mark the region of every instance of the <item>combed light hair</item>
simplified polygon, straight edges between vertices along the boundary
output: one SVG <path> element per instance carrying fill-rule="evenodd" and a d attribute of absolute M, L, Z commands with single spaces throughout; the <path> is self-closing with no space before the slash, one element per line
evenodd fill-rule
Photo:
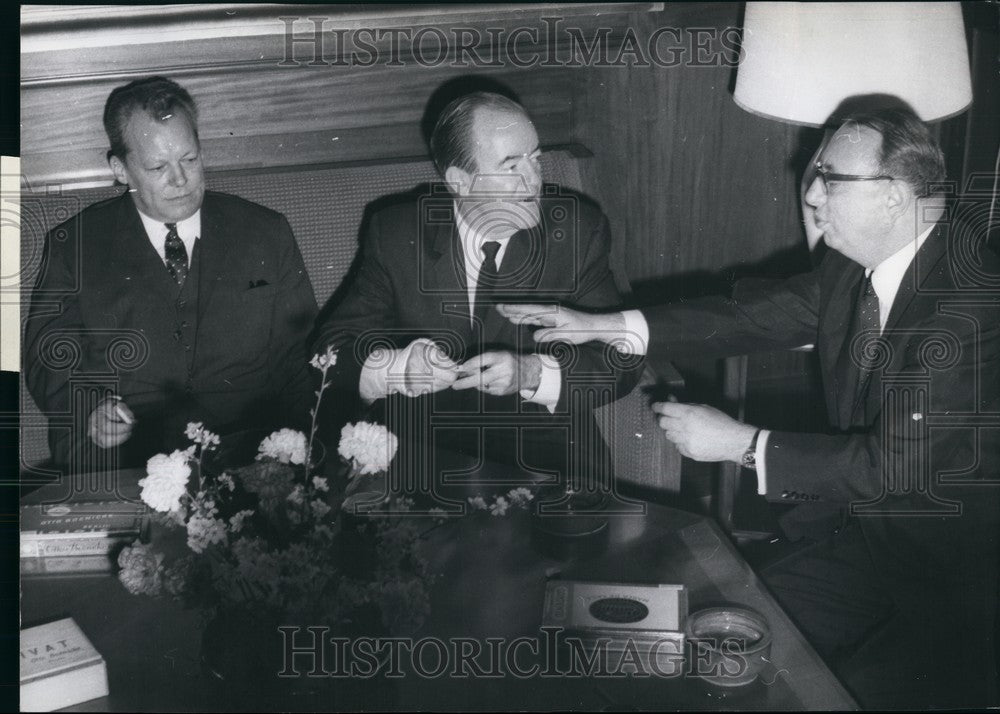
<path fill-rule="evenodd" d="M 930 195 L 932 185 L 944 181 L 946 175 L 943 151 L 927 127 L 910 108 L 894 107 L 850 114 L 845 118 L 844 123 L 867 127 L 879 133 L 882 139 L 879 161 L 879 172 L 906 182 L 912 189 L 915 196 L 921 198 Z"/>
<path fill-rule="evenodd" d="M 432 158 L 439 172 L 443 176 L 448 167 L 455 166 L 472 174 L 477 170 L 471 136 L 476 109 L 488 108 L 504 110 L 525 114 L 524 108 L 514 100 L 497 93 L 478 91 L 460 97 L 450 102 L 441 113 L 435 125 L 430 140 Z"/>
<path fill-rule="evenodd" d="M 198 138 L 197 123 L 197 106 L 188 92 L 176 82 L 161 76 L 154 76 L 133 81 L 112 91 L 106 102 L 103 117 L 104 127 L 110 143 L 108 158 L 115 156 L 124 161 L 128 151 L 124 136 L 128 121 L 138 111 L 142 111 L 156 121 L 165 121 L 173 116 L 180 115 L 186 118 L 191 127 L 196 139 Z"/>

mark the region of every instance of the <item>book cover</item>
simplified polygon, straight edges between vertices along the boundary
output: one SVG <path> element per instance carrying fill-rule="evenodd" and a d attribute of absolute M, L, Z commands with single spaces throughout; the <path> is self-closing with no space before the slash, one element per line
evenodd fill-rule
<path fill-rule="evenodd" d="M 110 553 L 105 555 L 57 556 L 20 559 L 20 574 L 25 577 L 45 575 L 76 575 L 111 573 L 115 568 L 115 560 Z"/>
<path fill-rule="evenodd" d="M 58 621 L 22 630 L 20 634 L 20 707 L 22 711 L 50 711 L 108 695 L 107 672 L 104 660 L 71 617 Z"/>
<path fill-rule="evenodd" d="M 23 537 L 39 537 L 44 536 L 55 537 L 63 533 L 99 532 L 104 533 L 116 533 L 139 532 L 146 522 L 147 509 L 144 505 L 125 501 L 109 501 L 107 502 L 88 502 L 53 504 L 43 505 L 39 504 L 23 505 L 20 510 L 20 529 Z"/>
<path fill-rule="evenodd" d="M 54 556 L 117 555 L 117 551 L 133 542 L 141 533 L 137 530 L 132 532 L 109 534 L 103 533 L 61 534 L 65 537 L 52 538 L 48 537 L 36 537 L 32 534 L 22 535 L 20 542 L 20 558 L 41 558 Z"/>

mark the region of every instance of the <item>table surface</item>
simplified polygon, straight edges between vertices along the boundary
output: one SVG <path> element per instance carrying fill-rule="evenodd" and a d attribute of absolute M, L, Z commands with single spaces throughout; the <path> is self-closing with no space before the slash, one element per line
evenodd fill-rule
<path fill-rule="evenodd" d="M 606 539 L 559 560 L 543 553 L 532 535 L 532 517 L 523 511 L 500 519 L 480 513 L 448 523 L 429 532 L 423 549 L 436 576 L 431 594 L 432 613 L 415 638 L 432 637 L 454 643 L 457 638 L 477 639 L 488 652 L 487 638 L 499 638 L 509 644 L 519 637 L 542 641 L 540 626 L 547 578 L 626 583 L 673 583 L 687 586 L 690 612 L 723 603 L 756 609 L 769 623 L 773 637 L 769 666 L 754 684 L 729 690 L 709 685 L 691 674 L 668 678 L 660 676 L 518 676 L 508 671 L 497 677 L 461 675 L 419 676 L 410 668 L 400 678 L 371 680 L 371 691 L 343 706 L 368 709 L 435 710 L 747 710 L 856 709 L 855 703 L 790 621 L 717 525 L 703 516 L 647 503 L 641 513 L 610 516 Z M 112 574 L 23 578 L 21 608 L 23 627 L 72 616 L 106 660 L 111 695 L 73 707 L 76 711 L 229 710 L 241 708 L 228 690 L 203 672 L 199 658 L 203 616 L 170 601 L 129 595 Z M 92 487 L 134 497 L 139 474 L 124 472 L 116 482 L 91 482 Z M 44 503 L 66 489 L 66 484 L 47 487 L 24 500 Z M 338 706 L 332 700 L 321 703 L 324 709 Z M 273 705 L 282 708 L 297 708 L 294 703 Z"/>

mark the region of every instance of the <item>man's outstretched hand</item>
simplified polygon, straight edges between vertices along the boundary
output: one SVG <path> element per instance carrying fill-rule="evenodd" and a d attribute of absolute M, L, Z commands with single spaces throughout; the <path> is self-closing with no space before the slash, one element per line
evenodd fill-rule
<path fill-rule="evenodd" d="M 625 317 L 619 312 L 600 314 L 591 314 L 556 305 L 522 304 L 499 304 L 496 308 L 502 315 L 513 323 L 539 326 L 543 328 L 534 332 L 533 337 L 538 342 L 565 342 L 573 344 L 581 344 L 594 341 L 611 342 L 621 338 L 625 331 Z"/>

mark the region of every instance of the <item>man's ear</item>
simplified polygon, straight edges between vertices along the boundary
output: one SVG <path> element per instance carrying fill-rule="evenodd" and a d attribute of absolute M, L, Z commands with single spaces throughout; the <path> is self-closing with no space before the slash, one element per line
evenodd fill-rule
<path fill-rule="evenodd" d="M 912 193 L 908 186 L 903 181 L 895 180 L 891 180 L 887 188 L 885 199 L 885 208 L 888 216 L 894 223 L 906 211 L 911 203 Z"/>
<path fill-rule="evenodd" d="M 457 195 L 466 196 L 471 191 L 472 183 L 472 176 L 464 170 L 456 166 L 450 166 L 445 170 L 444 177 L 446 182 Z"/>
<path fill-rule="evenodd" d="M 118 182 L 124 185 L 128 185 L 129 181 L 127 171 L 123 161 L 116 155 L 111 155 L 108 160 L 109 166 Z"/>

